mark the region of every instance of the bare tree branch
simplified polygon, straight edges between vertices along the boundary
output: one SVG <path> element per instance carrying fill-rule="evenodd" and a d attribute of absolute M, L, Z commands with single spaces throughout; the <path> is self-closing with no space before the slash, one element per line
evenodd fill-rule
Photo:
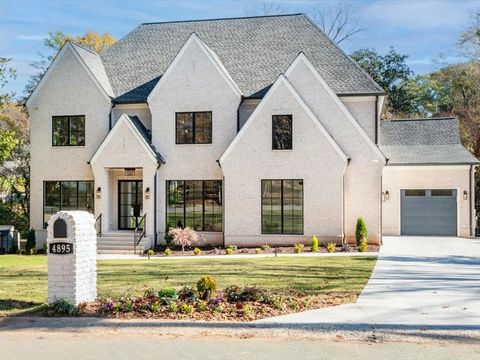
<path fill-rule="evenodd" d="M 359 17 L 353 15 L 350 8 L 346 4 L 344 1 L 340 1 L 335 4 L 322 2 L 319 1 L 313 8 L 312 13 L 314 22 L 336 43 L 338 44 L 367 29 L 359 25 Z"/>
<path fill-rule="evenodd" d="M 247 4 L 245 7 L 245 16 L 271 15 L 278 15 L 283 14 L 287 12 L 282 2 L 273 0 L 257 0 L 253 3 Z"/>

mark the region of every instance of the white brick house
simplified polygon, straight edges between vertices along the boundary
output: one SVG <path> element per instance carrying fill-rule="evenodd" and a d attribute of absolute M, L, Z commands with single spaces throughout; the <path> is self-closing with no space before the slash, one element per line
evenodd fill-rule
<path fill-rule="evenodd" d="M 303 14 L 293 15 L 142 24 L 100 56 L 69 42 L 63 47 L 27 103 L 31 121 L 31 225 L 40 241 L 45 238 L 44 226 L 55 211 L 78 209 L 92 212 L 101 224 L 100 249 L 116 251 L 132 247 L 132 229 L 145 229 L 147 247 L 162 243 L 165 230 L 171 226 L 189 226 L 201 232 L 205 244 L 276 245 L 308 241 L 314 233 L 322 241 L 353 241 L 357 217 L 364 216 L 368 227 L 370 243 L 379 243 L 382 234 L 471 236 L 474 226 L 472 169 L 479 162 L 460 145 L 456 119 L 439 119 L 380 122 L 380 116 L 386 93 Z"/>

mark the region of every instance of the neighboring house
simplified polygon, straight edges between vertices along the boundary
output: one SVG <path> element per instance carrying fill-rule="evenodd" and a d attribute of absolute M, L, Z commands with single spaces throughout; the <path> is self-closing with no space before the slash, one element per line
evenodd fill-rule
<path fill-rule="evenodd" d="M 45 225 L 52 214 L 60 210 L 79 209 L 94 213 L 102 230 L 98 245 L 102 251 L 127 250 L 132 243 L 132 228 L 146 228 L 145 248 L 162 242 L 167 227 L 189 226 L 200 232 L 206 244 L 277 245 L 307 242 L 314 233 L 322 241 L 354 241 L 356 219 L 361 216 L 365 218 L 371 243 L 379 243 L 382 234 L 395 235 L 406 234 L 471 236 L 474 225 L 472 167 L 479 162 L 461 146 L 455 119 L 379 122 L 386 93 L 303 14 L 292 15 L 141 24 L 100 56 L 70 42 L 64 46 L 27 102 L 31 123 L 31 224 L 40 240 L 45 238 Z"/>

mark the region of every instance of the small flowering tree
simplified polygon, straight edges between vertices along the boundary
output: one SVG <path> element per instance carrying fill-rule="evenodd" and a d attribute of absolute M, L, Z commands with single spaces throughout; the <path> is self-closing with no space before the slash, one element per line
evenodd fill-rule
<path fill-rule="evenodd" d="M 173 228 L 168 231 L 168 235 L 173 238 L 173 243 L 178 246 L 182 246 L 182 252 L 184 252 L 185 246 L 190 246 L 195 243 L 199 241 L 199 236 L 197 232 L 189 227 L 182 228 Z"/>

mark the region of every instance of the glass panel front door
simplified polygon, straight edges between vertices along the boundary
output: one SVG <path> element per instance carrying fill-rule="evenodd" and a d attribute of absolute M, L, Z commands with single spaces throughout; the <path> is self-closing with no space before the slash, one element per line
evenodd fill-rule
<path fill-rule="evenodd" d="M 119 180 L 118 188 L 119 220 L 118 228 L 121 230 L 129 230 L 134 229 L 138 226 L 143 214 L 143 184 L 142 180 Z"/>

